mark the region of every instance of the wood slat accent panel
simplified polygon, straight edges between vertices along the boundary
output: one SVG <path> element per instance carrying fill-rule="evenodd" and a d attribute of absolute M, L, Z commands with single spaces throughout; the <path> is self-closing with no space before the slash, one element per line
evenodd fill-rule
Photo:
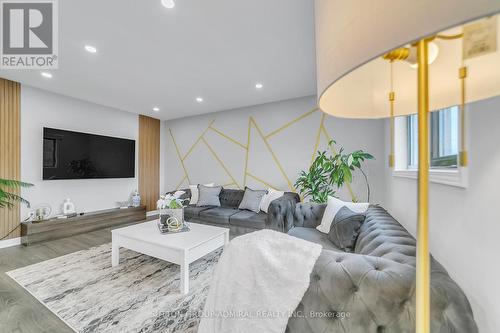
<path fill-rule="evenodd" d="M 139 117 L 139 191 L 142 200 L 142 204 L 146 205 L 148 211 L 156 210 L 156 205 L 159 195 L 159 178 L 160 156 L 160 120 L 141 115 Z"/>
<path fill-rule="evenodd" d="M 0 78 L 0 178 L 20 180 L 20 90 L 21 88 L 19 83 Z M 0 239 L 8 239 L 15 238 L 20 236 L 20 206 L 17 205 L 11 209 L 0 208 Z"/>

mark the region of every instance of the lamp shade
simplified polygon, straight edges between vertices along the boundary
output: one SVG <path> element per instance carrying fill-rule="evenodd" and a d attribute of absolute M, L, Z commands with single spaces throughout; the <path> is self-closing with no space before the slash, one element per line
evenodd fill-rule
<path fill-rule="evenodd" d="M 403 0 L 351 0 L 347 1 L 333 0 L 315 0 L 316 22 L 317 84 L 319 98 L 318 105 L 322 111 L 339 117 L 358 118 L 381 118 L 390 116 L 387 99 L 387 95 L 390 89 L 390 63 L 380 57 L 387 52 L 426 37 L 475 19 L 494 14 L 500 11 L 500 0 L 421 0 L 417 1 Z M 435 40 L 440 52 L 430 68 L 431 110 L 458 104 L 460 99 L 460 92 L 457 71 L 462 63 L 462 40 L 444 41 Z M 416 78 L 416 70 L 404 62 L 394 62 L 394 89 L 396 93 L 395 116 L 417 113 Z M 473 84 L 474 74 L 468 78 L 468 84 L 472 87 L 491 87 L 486 91 L 478 88 L 469 90 L 468 101 L 480 99 L 500 94 L 500 74 L 500 52 L 481 57 L 481 64 L 489 63 L 497 65 L 499 73 L 491 73 L 490 68 L 478 70 L 484 77 L 476 76 L 478 84 Z M 485 76 L 494 81 L 485 84 Z M 475 59 L 470 59 L 470 66 L 474 65 Z"/>

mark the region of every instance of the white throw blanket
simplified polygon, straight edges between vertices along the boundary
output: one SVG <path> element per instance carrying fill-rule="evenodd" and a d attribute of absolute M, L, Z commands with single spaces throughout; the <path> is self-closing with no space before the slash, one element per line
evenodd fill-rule
<path fill-rule="evenodd" d="M 271 230 L 262 230 L 235 238 L 225 246 L 223 253 L 216 267 L 200 325 L 197 333 L 281 333 L 285 332 L 289 317 L 298 305 L 309 286 L 311 271 L 320 254 L 322 247 L 317 244 Z"/>

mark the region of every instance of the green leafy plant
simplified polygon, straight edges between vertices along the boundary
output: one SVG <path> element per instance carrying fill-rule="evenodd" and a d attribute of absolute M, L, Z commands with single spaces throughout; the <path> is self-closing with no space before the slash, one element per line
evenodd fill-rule
<path fill-rule="evenodd" d="M 311 201 L 319 203 L 326 202 L 328 197 L 335 195 L 335 192 L 331 186 L 328 172 L 329 168 L 329 162 L 330 157 L 326 156 L 326 152 L 317 152 L 319 153 L 311 165 L 308 171 L 301 171 L 297 180 L 295 186 L 299 191 L 302 194 L 306 197 L 310 197 Z"/>
<path fill-rule="evenodd" d="M 372 155 L 359 149 L 351 153 L 344 153 L 344 148 L 340 148 L 339 152 L 328 156 L 326 151 L 319 152 L 310 167 L 308 171 L 301 171 L 297 180 L 295 186 L 304 196 L 309 197 L 312 202 L 323 203 L 327 201 L 328 196 L 336 196 L 336 189 L 340 189 L 345 183 L 352 183 L 354 170 L 359 170 L 364 176 L 367 187 L 367 200 L 369 203 L 370 195 L 370 187 L 366 173 L 362 170 L 362 165 L 365 160 L 375 159 Z M 329 141 L 330 150 L 334 151 L 335 140 Z M 352 201 L 357 201 L 354 197 Z"/>
<path fill-rule="evenodd" d="M 30 208 L 30 203 L 25 199 L 20 196 L 7 191 L 20 188 L 25 188 L 33 186 L 33 184 L 18 181 L 14 180 L 0 179 L 0 208 L 12 208 L 15 203 L 20 203 L 25 204 Z"/>
<path fill-rule="evenodd" d="M 184 204 L 184 202 L 188 199 L 180 199 L 180 197 L 177 197 L 172 194 L 168 194 L 160 196 L 160 198 L 157 202 L 157 209 L 179 209 L 183 208 Z"/>

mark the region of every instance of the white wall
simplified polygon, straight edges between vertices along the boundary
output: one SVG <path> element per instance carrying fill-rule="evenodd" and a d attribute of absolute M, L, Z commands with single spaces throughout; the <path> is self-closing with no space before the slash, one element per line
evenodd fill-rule
<path fill-rule="evenodd" d="M 183 162 L 191 184 L 214 182 L 224 185 L 233 182 L 233 177 L 237 184 L 227 186 L 232 188 L 248 186 L 252 188 L 267 188 L 265 184 L 247 176 L 245 185 L 245 172 L 246 150 L 210 129 L 202 136 L 222 162 L 218 161 L 203 140 L 196 141 L 211 122 L 213 127 L 245 146 L 248 140 L 249 117 L 252 117 L 265 137 L 283 125 L 315 108 L 316 104 L 315 96 L 301 98 L 197 116 L 168 121 L 166 125 L 172 132 L 182 156 L 186 155 L 194 143 L 198 142 Z M 348 151 L 363 149 L 373 154 L 378 160 L 366 162 L 366 169 L 373 189 L 371 202 L 380 202 L 384 192 L 383 179 L 385 161 L 384 150 L 384 122 L 379 120 L 346 120 L 325 115 L 324 125 L 329 134 Z M 266 138 L 268 143 L 292 184 L 296 181 L 299 171 L 309 168 L 322 116 L 321 111 L 316 111 L 275 135 Z M 278 166 L 256 127 L 252 125 L 250 133 L 250 144 L 247 171 L 279 189 L 290 190 L 290 186 Z M 188 180 L 181 181 L 185 175 L 170 134 L 166 134 L 167 170 L 166 189 L 171 190 L 188 186 Z M 366 197 L 366 188 L 362 175 L 355 175 L 354 191 L 363 201 Z M 319 150 L 327 149 L 327 137 L 320 132 Z M 341 194 L 344 199 L 350 199 L 345 189 Z"/>
<path fill-rule="evenodd" d="M 497 333 L 500 326 L 500 284 L 498 280 L 500 275 L 500 243 L 497 238 L 500 233 L 500 218 L 496 207 L 500 201 L 500 132 L 498 128 L 500 121 L 500 96 L 468 105 L 469 169 L 469 185 L 467 189 L 431 183 L 430 188 L 430 245 L 432 254 L 443 264 L 450 274 L 463 289 L 472 305 L 476 320 L 482 333 Z M 416 180 L 393 177 L 391 171 L 386 167 L 386 192 L 384 206 L 411 232 L 415 235 L 417 210 L 417 191 Z M 386 140 L 386 156 L 389 151 L 389 140 L 387 135 Z M 386 122 L 386 133 L 389 134 L 389 126 Z"/>
<path fill-rule="evenodd" d="M 53 215 L 61 212 L 61 206 L 65 198 L 71 198 L 75 204 L 78 212 L 85 212 L 111 208 L 117 206 L 117 201 L 123 201 L 128 200 L 130 195 L 137 187 L 137 157 L 136 161 L 136 177 L 128 179 L 98 179 L 76 180 L 42 180 L 42 161 L 43 127 L 50 127 L 102 135 L 112 136 L 136 140 L 136 154 L 137 156 L 138 122 L 138 115 L 66 97 L 23 85 L 21 91 L 21 179 L 26 182 L 34 183 L 34 187 L 22 191 L 22 195 L 30 201 L 33 207 L 43 203 L 49 204 L 53 210 Z M 21 214 L 23 219 L 28 215 L 29 209 L 23 206 Z"/>

